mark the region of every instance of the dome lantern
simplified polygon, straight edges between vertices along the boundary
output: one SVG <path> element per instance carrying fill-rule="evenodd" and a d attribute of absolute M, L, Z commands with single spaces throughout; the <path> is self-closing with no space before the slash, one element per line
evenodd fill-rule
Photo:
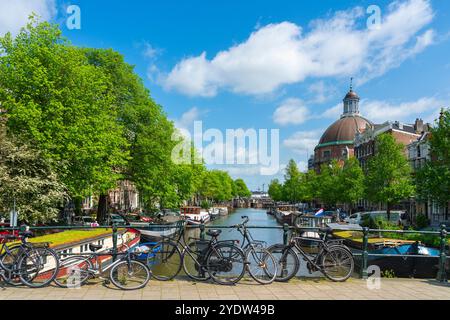
<path fill-rule="evenodd" d="M 360 98 L 359 97 L 353 90 L 353 86 L 352 84 L 353 78 L 351 78 L 350 87 L 350 89 L 343 100 L 343 112 L 342 117 L 350 115 L 359 114 L 359 102 Z"/>

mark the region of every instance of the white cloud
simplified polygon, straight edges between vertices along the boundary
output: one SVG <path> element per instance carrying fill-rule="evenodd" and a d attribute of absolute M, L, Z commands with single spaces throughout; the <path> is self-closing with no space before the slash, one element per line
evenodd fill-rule
<path fill-rule="evenodd" d="M 365 19 L 364 10 L 359 7 L 350 10 L 336 12 L 331 18 L 312 21 L 308 32 L 304 32 L 303 28 L 291 22 L 284 22 L 266 25 L 255 31 L 243 42 L 217 53 L 212 59 L 208 59 L 205 51 L 197 56 L 183 58 L 161 81 L 166 89 L 172 89 L 191 96 L 214 96 L 221 90 L 227 90 L 237 93 L 256 95 L 271 93 L 283 85 L 300 82 L 309 77 L 338 77 L 354 75 L 358 77 L 358 84 L 383 74 L 389 70 L 398 66 L 405 60 L 422 51 L 434 42 L 434 33 L 433 29 L 423 30 L 433 19 L 433 11 L 429 0 L 405 0 L 393 2 L 382 15 L 382 20 L 379 28 L 367 29 L 361 20 Z"/>
<path fill-rule="evenodd" d="M 440 107 L 446 103 L 439 99 L 432 97 L 423 97 L 416 101 L 409 102 L 395 103 L 383 101 L 363 101 L 360 108 L 363 115 L 370 120 L 376 123 L 381 123 L 388 120 L 393 121 L 395 120 L 409 122 L 413 122 L 416 117 L 423 117 L 437 114 Z"/>
<path fill-rule="evenodd" d="M 291 136 L 283 141 L 283 145 L 299 154 L 306 154 L 304 153 L 312 154 L 314 149 L 318 142 L 323 131 L 321 130 L 315 130 L 311 131 L 300 131 L 296 132 Z"/>
<path fill-rule="evenodd" d="M 282 125 L 295 124 L 300 124 L 304 122 L 309 119 L 310 115 L 308 108 L 304 104 L 302 100 L 294 98 L 289 98 L 282 103 L 275 111 L 273 115 L 273 119 L 275 123 Z"/>
<path fill-rule="evenodd" d="M 326 85 L 324 81 L 319 81 L 312 84 L 308 87 L 308 91 L 312 94 L 311 102 L 314 103 L 323 103 L 327 101 L 333 97 L 337 92 L 337 89 L 333 86 Z"/>
<path fill-rule="evenodd" d="M 41 20 L 51 20 L 56 14 L 55 0 L 0 0 L 0 35 L 10 32 L 14 35 L 18 33 L 21 27 L 23 27 L 27 24 L 29 15 L 33 13 L 37 14 Z"/>
<path fill-rule="evenodd" d="M 200 116 L 204 113 L 197 108 L 198 107 L 194 107 L 182 114 L 180 118 L 174 121 L 175 126 L 179 129 L 184 129 L 189 131 L 189 130 L 192 126 L 194 122 L 195 121 L 200 119 Z"/>

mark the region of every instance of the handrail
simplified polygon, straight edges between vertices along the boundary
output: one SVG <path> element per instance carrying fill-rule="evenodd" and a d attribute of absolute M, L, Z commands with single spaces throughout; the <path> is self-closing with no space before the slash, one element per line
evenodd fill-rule
<path fill-rule="evenodd" d="M 366 227 L 357 229 L 341 228 L 333 228 L 333 231 L 343 231 L 360 232 L 363 234 L 362 253 L 352 253 L 356 256 L 362 256 L 361 278 L 368 278 L 367 268 L 368 256 L 387 257 L 391 256 L 400 257 L 439 258 L 439 269 L 437 277 L 440 282 L 447 282 L 445 267 L 447 257 L 446 249 L 448 236 L 445 225 L 441 225 L 441 231 L 398 230 L 376 229 L 370 229 Z M 387 233 L 410 234 L 424 234 L 440 236 L 440 254 L 438 257 L 434 256 L 414 255 L 396 254 L 390 254 L 368 253 L 368 239 L 369 233 Z M 113 224 L 114 225 L 84 226 L 41 226 L 29 227 L 30 230 L 45 230 L 58 229 L 63 230 L 86 229 L 102 229 L 100 228 L 112 229 L 113 235 L 113 254 L 114 260 L 117 254 L 117 233 L 118 229 L 129 229 L 140 228 L 136 226 Z M 283 230 L 283 243 L 288 244 L 289 230 L 320 231 L 321 227 L 303 227 L 299 228 L 295 226 L 290 226 L 286 224 L 277 226 L 266 226 L 250 225 L 246 228 L 261 229 L 274 229 Z M 200 238 L 205 239 L 205 229 L 230 229 L 235 227 L 232 225 L 206 225 L 202 223 L 198 225 L 184 225 L 189 229 L 200 229 Z M 155 229 L 163 227 L 168 228 L 177 226 L 176 222 L 169 224 L 151 224 L 145 225 L 145 228 Z M 0 227 L 0 231 L 20 230 L 20 227 Z"/>

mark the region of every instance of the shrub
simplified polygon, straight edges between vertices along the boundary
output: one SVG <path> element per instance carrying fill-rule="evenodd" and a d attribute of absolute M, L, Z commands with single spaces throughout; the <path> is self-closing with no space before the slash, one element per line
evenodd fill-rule
<path fill-rule="evenodd" d="M 429 225 L 429 221 L 427 217 L 425 215 L 421 214 L 418 214 L 416 218 L 416 222 L 415 224 L 417 228 L 418 229 L 422 229 L 428 226 Z"/>

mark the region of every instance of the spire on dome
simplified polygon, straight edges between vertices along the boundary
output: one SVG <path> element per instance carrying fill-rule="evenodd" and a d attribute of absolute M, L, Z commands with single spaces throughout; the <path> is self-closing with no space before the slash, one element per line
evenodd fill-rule
<path fill-rule="evenodd" d="M 343 100 L 344 106 L 344 111 L 342 116 L 350 115 L 355 114 L 359 114 L 359 102 L 360 98 L 359 97 L 353 90 L 353 76 L 350 80 L 350 89 Z"/>

